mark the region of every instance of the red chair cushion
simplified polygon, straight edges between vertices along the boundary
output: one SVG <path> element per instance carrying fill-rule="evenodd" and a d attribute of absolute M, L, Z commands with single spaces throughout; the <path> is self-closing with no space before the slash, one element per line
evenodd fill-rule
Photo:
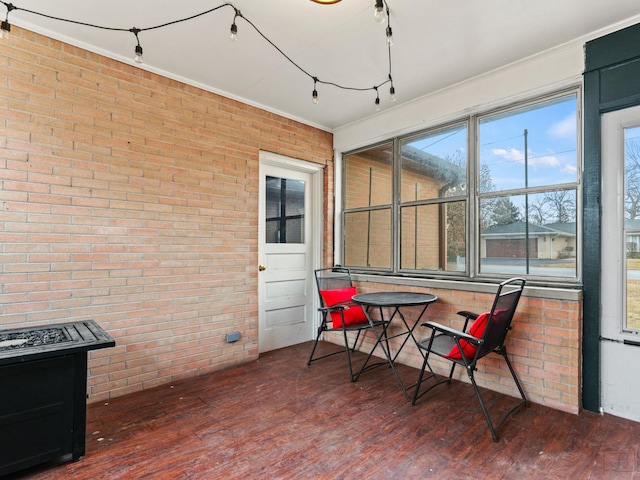
<path fill-rule="evenodd" d="M 331 307 L 341 303 L 350 302 L 353 296 L 357 294 L 356 286 L 342 289 L 328 290 L 321 290 L 320 293 L 324 301 L 326 307 Z M 368 320 L 361 306 L 357 305 L 349 305 L 349 308 L 345 308 L 343 311 L 345 326 L 351 326 L 366 323 Z M 330 313 L 334 328 L 338 328 L 342 327 L 342 317 L 340 311 L 337 310 Z"/>
<path fill-rule="evenodd" d="M 469 329 L 467 333 L 477 338 L 481 338 L 483 336 L 489 316 L 488 311 L 478 316 Z M 474 357 L 477 350 L 477 346 L 461 338 L 460 345 L 462 348 L 464 356 L 468 359 L 470 359 Z M 445 357 L 449 359 L 462 359 L 458 346 L 454 345 L 450 351 Z"/>

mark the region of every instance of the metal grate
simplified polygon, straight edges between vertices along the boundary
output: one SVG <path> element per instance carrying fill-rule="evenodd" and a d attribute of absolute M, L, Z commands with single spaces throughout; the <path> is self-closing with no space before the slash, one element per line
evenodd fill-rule
<path fill-rule="evenodd" d="M 65 332 L 63 328 L 48 328 L 41 329 L 8 333 L 0 333 L 0 351 L 5 350 L 16 349 L 67 342 L 71 340 Z"/>

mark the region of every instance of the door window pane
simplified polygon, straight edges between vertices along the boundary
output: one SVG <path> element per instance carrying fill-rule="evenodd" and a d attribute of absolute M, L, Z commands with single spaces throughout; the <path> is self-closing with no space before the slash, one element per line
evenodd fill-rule
<path fill-rule="evenodd" d="M 624 129 L 625 149 L 624 220 L 626 260 L 626 319 L 625 330 L 640 330 L 640 127 L 634 127 Z"/>
<path fill-rule="evenodd" d="M 304 234 L 305 218 L 305 183 L 301 181 L 267 176 L 266 181 L 266 243 L 294 243 L 299 244 L 305 242 Z"/>

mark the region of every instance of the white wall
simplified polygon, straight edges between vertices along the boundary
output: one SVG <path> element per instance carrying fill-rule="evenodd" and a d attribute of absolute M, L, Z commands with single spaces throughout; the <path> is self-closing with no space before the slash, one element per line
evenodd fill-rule
<path fill-rule="evenodd" d="M 584 66 L 583 41 L 568 45 L 564 45 L 461 83 L 449 87 L 411 102 L 379 112 L 375 115 L 353 124 L 342 127 L 334 131 L 334 147 L 337 155 L 350 150 L 368 145 L 400 135 L 416 131 L 462 118 L 479 111 L 484 111 L 518 101 L 531 98 L 569 86 L 574 86 L 581 83 Z"/>

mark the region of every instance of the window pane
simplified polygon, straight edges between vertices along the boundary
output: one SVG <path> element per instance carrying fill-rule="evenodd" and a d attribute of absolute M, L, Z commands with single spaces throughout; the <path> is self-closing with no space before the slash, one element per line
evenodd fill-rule
<path fill-rule="evenodd" d="M 545 276 L 576 277 L 576 190 L 560 190 L 538 194 L 483 198 L 480 202 L 481 227 L 480 232 L 480 269 L 482 273 L 527 274 Z"/>
<path fill-rule="evenodd" d="M 626 261 L 626 330 L 640 330 L 640 127 L 625 128 L 625 176 L 624 205 Z"/>
<path fill-rule="evenodd" d="M 571 95 L 481 119 L 479 123 L 479 138 L 480 168 L 479 191 L 483 193 L 539 186 L 555 185 L 563 183 L 575 183 L 577 179 L 577 95 Z"/>
<path fill-rule="evenodd" d="M 441 198 L 466 194 L 467 174 L 467 130 L 466 125 L 459 125 L 452 128 L 405 141 L 401 143 L 401 163 L 402 167 L 401 184 L 401 195 L 403 203 L 420 200 Z"/>
<path fill-rule="evenodd" d="M 345 245 L 344 260 L 346 266 L 355 266 L 383 268 L 389 269 L 391 265 L 391 209 L 373 210 L 375 211 L 345 213 L 345 230 L 344 237 Z"/>
<path fill-rule="evenodd" d="M 392 198 L 392 144 L 386 144 L 361 152 L 345 156 L 345 177 L 344 204 L 346 209 L 385 205 L 391 204 Z"/>
<path fill-rule="evenodd" d="M 266 181 L 266 243 L 304 243 L 305 189 L 305 183 L 301 181 L 267 176 Z"/>
<path fill-rule="evenodd" d="M 466 206 L 464 201 L 438 204 L 402 207 L 401 212 L 401 268 L 419 270 L 460 271 L 466 271 Z"/>

